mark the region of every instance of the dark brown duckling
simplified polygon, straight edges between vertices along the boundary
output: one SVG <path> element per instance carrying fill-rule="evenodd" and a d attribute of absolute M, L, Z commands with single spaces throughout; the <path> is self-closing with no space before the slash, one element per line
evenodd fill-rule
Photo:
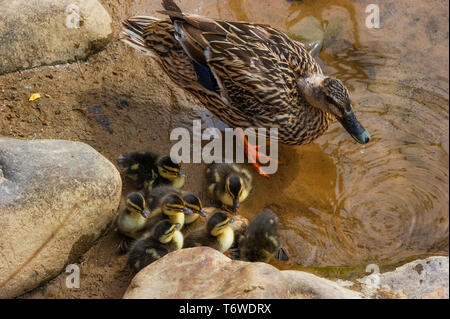
<path fill-rule="evenodd" d="M 167 254 L 182 248 L 183 246 L 183 236 L 179 229 L 181 224 L 173 224 L 168 220 L 162 220 L 155 225 L 152 230 L 145 232 L 133 245 L 130 250 L 128 261 L 129 266 L 135 271 L 138 272 L 143 268 Z"/>
<path fill-rule="evenodd" d="M 278 218 L 274 212 L 268 209 L 261 211 L 251 222 L 243 237 L 239 240 L 239 256 L 241 260 L 253 262 L 264 262 L 269 263 L 274 257 L 278 260 L 287 260 L 287 256 L 283 248 L 281 248 L 281 243 Z"/>
<path fill-rule="evenodd" d="M 118 160 L 119 167 L 126 168 L 126 175 L 136 182 L 138 188 L 143 190 L 144 194 L 147 196 L 153 187 L 160 185 L 170 185 L 179 190 L 184 185 L 185 179 L 185 175 L 181 172 L 181 168 L 180 164 L 176 163 L 168 156 L 164 156 L 151 152 L 131 152 L 119 155 Z"/>

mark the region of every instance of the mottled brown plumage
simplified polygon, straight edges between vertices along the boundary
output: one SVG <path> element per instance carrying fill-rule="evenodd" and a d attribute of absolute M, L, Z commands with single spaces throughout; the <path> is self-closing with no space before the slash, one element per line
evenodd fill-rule
<path fill-rule="evenodd" d="M 125 21 L 121 39 L 131 45 L 152 55 L 175 83 L 198 98 L 214 115 L 232 127 L 278 128 L 279 140 L 287 144 L 304 144 L 310 142 L 325 132 L 335 115 L 340 120 L 346 116 L 344 108 L 338 105 L 334 108 L 327 105 L 336 101 L 325 102 L 316 98 L 307 99 L 310 92 L 301 86 L 320 86 L 325 77 L 320 67 L 303 44 L 292 40 L 283 33 L 267 25 L 238 22 L 231 22 L 183 13 L 172 0 L 164 0 L 163 5 L 166 10 L 160 12 L 168 15 L 171 19 L 163 21 L 149 17 L 134 17 Z M 332 87 L 338 95 L 345 96 L 347 90 L 339 80 L 331 79 L 339 85 Z M 368 142 L 368 137 L 357 139 L 361 133 L 361 128 L 346 128 L 358 141 Z M 325 89 L 310 91 L 315 95 L 326 95 Z M 317 101 L 318 105 L 312 106 L 311 101 Z M 313 79 L 313 81 L 298 81 L 301 79 Z M 350 126 L 355 123 L 346 121 L 346 125 Z M 334 96 L 334 91 L 329 91 L 328 95 Z"/>

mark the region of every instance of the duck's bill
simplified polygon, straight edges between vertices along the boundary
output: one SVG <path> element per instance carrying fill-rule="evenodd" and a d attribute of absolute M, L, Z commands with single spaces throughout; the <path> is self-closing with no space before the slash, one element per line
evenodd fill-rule
<path fill-rule="evenodd" d="M 177 172 L 176 175 L 176 176 L 181 178 L 185 178 L 187 176 L 185 174 L 181 172 Z"/>
<path fill-rule="evenodd" d="M 184 213 L 187 214 L 191 214 L 194 212 L 192 210 L 186 207 L 184 207 L 183 210 Z"/>
<path fill-rule="evenodd" d="M 237 198 L 233 199 L 233 204 L 232 209 L 234 213 L 237 213 L 238 209 L 239 209 L 240 205 L 239 199 L 235 199 Z"/>
<path fill-rule="evenodd" d="M 150 212 L 146 209 L 141 211 L 141 215 L 145 218 L 148 218 L 150 216 Z"/>
<path fill-rule="evenodd" d="M 285 250 L 284 250 L 281 246 L 275 255 L 276 260 L 281 261 L 285 261 L 289 260 L 289 258 Z"/>
<path fill-rule="evenodd" d="M 371 138 L 369 133 L 368 132 L 361 124 L 356 118 L 353 112 L 348 112 L 345 116 L 339 119 L 339 120 L 342 125 L 347 131 L 354 139 L 356 141 L 361 144 L 366 144 L 370 139 Z"/>
<path fill-rule="evenodd" d="M 197 213 L 199 213 L 199 215 L 203 216 L 201 217 L 206 217 L 206 215 L 207 215 L 205 211 L 201 210 Z"/>

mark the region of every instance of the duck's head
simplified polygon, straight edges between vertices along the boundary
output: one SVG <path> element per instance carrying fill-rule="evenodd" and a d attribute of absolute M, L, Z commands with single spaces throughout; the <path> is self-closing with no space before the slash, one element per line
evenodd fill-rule
<path fill-rule="evenodd" d="M 356 118 L 351 104 L 348 91 L 342 81 L 334 78 L 321 75 L 315 75 L 308 77 L 301 77 L 297 82 L 299 89 L 303 96 L 309 104 L 335 116 L 336 118 L 353 138 L 359 143 L 364 144 L 370 140 L 370 135 Z"/>
<path fill-rule="evenodd" d="M 183 199 L 187 208 L 189 208 L 192 212 L 193 213 L 198 214 L 203 217 L 207 216 L 206 215 L 202 208 L 202 204 L 200 200 L 196 195 L 192 194 L 187 194 L 183 196 Z"/>
<path fill-rule="evenodd" d="M 229 217 L 226 213 L 222 212 L 216 212 L 208 219 L 206 227 L 207 227 L 207 232 L 210 234 L 214 236 L 218 236 L 223 233 L 226 228 L 227 228 L 229 224 L 234 222 L 234 219 Z"/>
<path fill-rule="evenodd" d="M 131 192 L 127 197 L 126 203 L 126 207 L 129 212 L 137 213 L 142 215 L 145 218 L 149 217 L 150 213 L 149 212 L 146 208 L 146 203 L 144 197 L 141 193 L 137 192 Z"/>
<path fill-rule="evenodd" d="M 188 208 L 182 198 L 176 194 L 168 194 L 164 199 L 161 207 L 164 214 L 168 215 L 166 216 L 171 216 L 179 214 L 192 214 L 192 210 Z"/>
<path fill-rule="evenodd" d="M 178 223 L 173 225 L 170 221 L 166 220 L 162 220 L 155 225 L 153 236 L 156 238 L 162 243 L 167 243 L 171 242 L 175 234 L 175 232 L 179 230 L 181 226 L 182 225 Z"/>
<path fill-rule="evenodd" d="M 238 210 L 240 205 L 240 201 L 242 196 L 244 192 L 244 187 L 245 189 L 244 183 L 241 177 L 236 175 L 232 175 L 227 177 L 225 185 L 225 189 L 227 194 L 231 199 L 232 203 L 233 201 L 232 208 L 232 209 L 235 214 Z"/>
<path fill-rule="evenodd" d="M 184 179 L 185 175 L 181 172 L 181 167 L 179 163 L 177 163 L 173 162 L 171 158 L 168 156 L 163 156 L 158 160 L 157 165 L 159 175 L 164 178 L 171 181 L 178 179 Z"/>

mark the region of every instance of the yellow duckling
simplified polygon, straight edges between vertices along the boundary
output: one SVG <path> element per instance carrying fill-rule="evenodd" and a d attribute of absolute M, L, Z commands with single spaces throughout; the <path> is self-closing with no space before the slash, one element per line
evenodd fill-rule
<path fill-rule="evenodd" d="M 183 199 L 187 207 L 191 210 L 192 210 L 192 214 L 185 214 L 185 225 L 188 225 L 194 223 L 199 217 L 200 216 L 205 217 L 206 213 L 203 209 L 202 203 L 199 198 L 195 195 L 191 193 L 185 193 L 184 192 Z"/>
<path fill-rule="evenodd" d="M 152 230 L 145 232 L 133 245 L 130 250 L 128 261 L 129 266 L 136 272 L 167 254 L 182 248 L 183 246 L 183 234 L 179 231 L 180 227 L 180 224 L 173 224 L 167 220 L 162 220 L 155 225 Z"/>
<path fill-rule="evenodd" d="M 126 204 L 126 208 L 120 212 L 116 220 L 116 225 L 118 232 L 127 237 L 127 239 L 124 239 L 120 244 L 117 250 L 117 253 L 124 253 L 128 251 L 128 247 L 131 239 L 136 239 L 144 230 L 145 225 L 150 213 L 146 208 L 146 202 L 143 195 L 138 192 L 133 192 L 127 195 Z"/>
<path fill-rule="evenodd" d="M 145 228 L 149 229 L 162 220 L 167 219 L 173 224 L 180 224 L 180 229 L 185 225 L 185 214 L 190 215 L 194 212 L 190 209 L 189 209 L 181 196 L 180 192 L 169 186 L 158 186 L 151 191 L 148 197 L 149 209 L 151 212 L 151 216 L 147 220 Z"/>
<path fill-rule="evenodd" d="M 206 246 L 213 248 L 223 253 L 225 253 L 232 245 L 234 241 L 234 232 L 229 224 L 235 221 L 231 218 L 229 218 L 227 214 L 223 212 L 215 212 L 208 220 L 206 224 L 206 228 L 193 232 L 186 236 L 184 243 L 184 248 Z"/>
<path fill-rule="evenodd" d="M 224 209 L 237 213 L 240 203 L 244 201 L 248 196 L 252 189 L 252 176 L 248 170 L 244 168 L 242 168 L 235 164 L 217 163 L 211 163 L 206 170 L 206 174 L 208 185 L 208 190 L 209 194 L 212 198 L 221 202 Z"/>
<path fill-rule="evenodd" d="M 147 219 L 150 215 L 150 212 L 146 208 L 146 202 L 143 195 L 138 192 L 133 192 L 127 195 L 126 203 L 126 207 L 118 216 L 116 222 L 118 231 L 122 234 L 128 237 L 133 238 L 137 238 L 145 227 Z"/>
<path fill-rule="evenodd" d="M 126 168 L 126 173 L 129 178 L 136 181 L 138 187 L 143 190 L 147 196 L 153 187 L 160 185 L 170 185 L 179 190 L 184 185 L 185 179 L 185 175 L 181 172 L 181 168 L 180 164 L 173 162 L 169 156 L 163 156 L 150 152 L 132 152 L 119 155 L 118 159 L 118 163 L 120 167 Z"/>
<path fill-rule="evenodd" d="M 288 257 L 281 246 L 278 218 L 274 212 L 268 209 L 266 209 L 260 213 L 251 221 L 249 226 L 243 237 L 239 240 L 239 249 L 240 259 L 252 262 L 264 262 L 269 263 L 274 256 L 278 260 L 287 260 Z"/>

